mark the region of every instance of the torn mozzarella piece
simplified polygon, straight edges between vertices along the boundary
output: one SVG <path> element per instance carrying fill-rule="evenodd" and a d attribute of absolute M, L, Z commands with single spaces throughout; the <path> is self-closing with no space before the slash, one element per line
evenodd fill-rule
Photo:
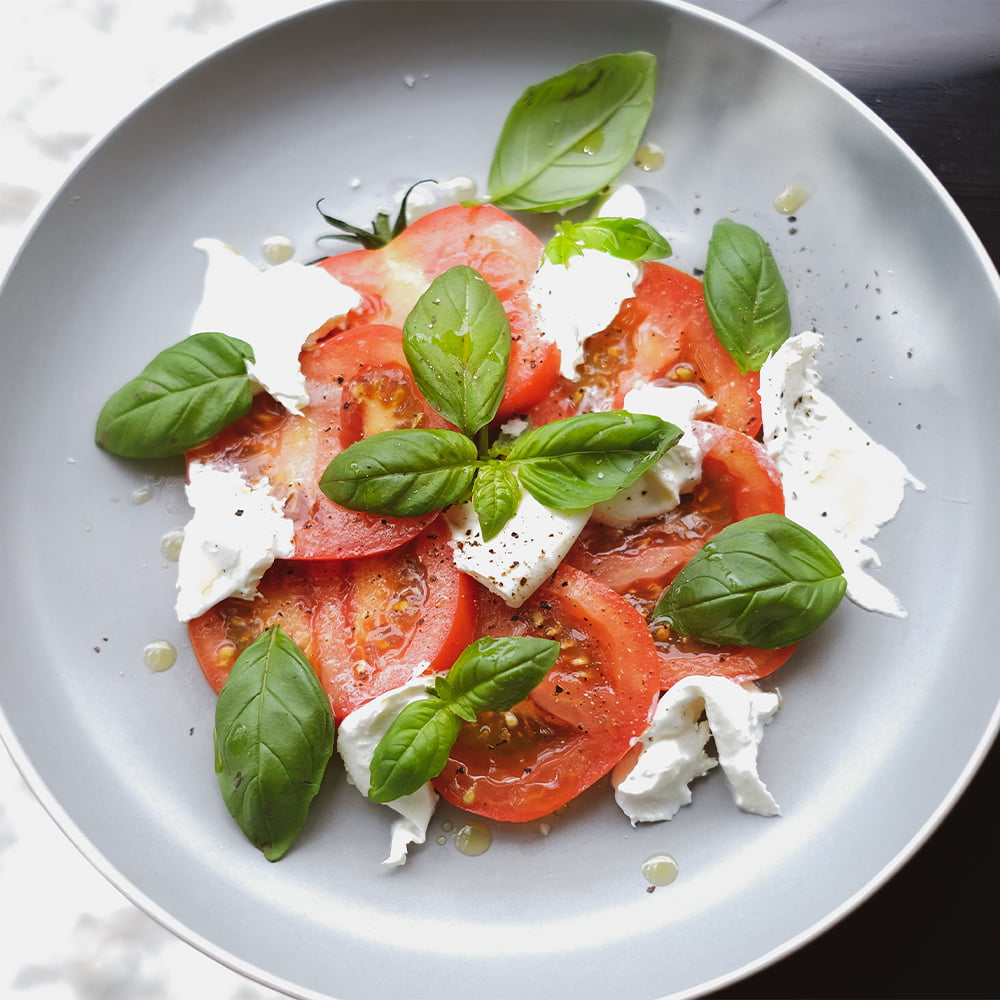
<path fill-rule="evenodd" d="M 553 341 L 561 352 L 560 371 L 563 377 L 572 380 L 577 377 L 577 369 L 585 359 L 584 343 L 591 335 L 601 332 L 613 321 L 625 300 L 633 296 L 636 285 L 641 277 L 641 264 L 620 259 L 600 251 L 584 248 L 582 255 L 572 256 L 566 264 L 543 261 L 528 288 L 528 296 L 534 310 L 537 325 L 543 336 Z"/>
<path fill-rule="evenodd" d="M 812 531 L 832 549 L 844 567 L 848 597 L 864 608 L 900 617 L 906 614 L 896 597 L 866 571 L 881 564 L 876 552 L 866 544 L 899 511 L 906 484 L 922 490 L 924 486 L 910 474 L 902 461 L 885 447 L 876 443 L 819 388 L 821 379 L 812 366 L 823 339 L 818 333 L 806 332 L 790 338 L 763 366 L 759 375 L 765 445 L 781 473 L 788 517 Z"/>
<path fill-rule="evenodd" d="M 689 784 L 718 764 L 722 768 L 737 806 L 743 810 L 765 816 L 779 815 L 779 808 L 758 774 L 757 755 L 764 728 L 780 705 L 778 694 L 760 691 L 752 683 L 744 686 L 724 677 L 693 676 L 678 682 L 661 697 L 649 727 L 640 739 L 641 750 L 637 758 L 627 757 L 613 775 L 616 802 L 635 824 L 669 819 L 692 800 Z M 718 758 L 717 762 L 704 751 L 710 737 L 714 737 Z"/>
<path fill-rule="evenodd" d="M 176 612 L 180 621 L 185 622 L 199 616 L 223 599 L 233 596 L 248 600 L 255 598 L 260 579 L 276 558 L 290 558 L 294 553 L 294 525 L 283 514 L 283 503 L 274 497 L 266 479 L 249 482 L 238 468 L 222 468 L 196 460 L 189 465 L 186 495 L 194 513 L 185 528 L 178 559 Z"/>
<path fill-rule="evenodd" d="M 255 383 L 294 414 L 299 414 L 309 400 L 299 361 L 299 353 L 311 337 L 341 319 L 362 302 L 360 294 L 322 269 L 289 261 L 261 270 L 234 250 L 216 239 L 199 239 L 195 244 L 208 258 L 203 297 L 192 322 L 191 332 L 218 332 L 246 341 L 254 351 L 255 361 L 247 363 L 248 372 Z"/>
<path fill-rule="evenodd" d="M 669 386 L 641 385 L 625 394 L 622 409 L 632 413 L 656 416 L 677 426 L 683 433 L 681 438 L 653 467 L 649 469 L 631 486 L 610 500 L 594 507 L 594 519 L 615 527 L 625 527 L 639 520 L 656 516 L 674 509 L 680 502 L 681 495 L 691 491 L 701 480 L 702 447 L 693 425 L 696 418 L 712 413 L 716 404 L 694 386 Z"/>
<path fill-rule="evenodd" d="M 370 769 L 376 747 L 391 724 L 407 704 L 425 697 L 431 680 L 423 675 L 379 696 L 348 715 L 339 725 L 337 735 L 337 749 L 344 763 L 348 779 L 366 797 L 371 786 Z M 385 804 L 400 815 L 392 824 L 390 851 L 383 864 L 390 867 L 398 867 L 405 863 L 408 845 L 424 843 L 428 825 L 435 809 L 438 796 L 429 782 L 415 791 Z"/>
<path fill-rule="evenodd" d="M 538 502 L 526 491 L 522 490 L 522 497 L 514 515 L 494 538 L 484 542 L 478 518 L 470 502 L 453 506 L 444 513 L 452 535 L 451 546 L 456 567 L 474 578 L 512 607 L 520 607 L 555 571 L 587 523 L 592 508 L 566 512 L 552 510 Z"/>

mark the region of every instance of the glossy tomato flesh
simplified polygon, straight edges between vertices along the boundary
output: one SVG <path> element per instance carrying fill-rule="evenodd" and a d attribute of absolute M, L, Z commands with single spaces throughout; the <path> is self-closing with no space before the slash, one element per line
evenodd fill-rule
<path fill-rule="evenodd" d="M 645 621 L 625 600 L 588 574 L 565 565 L 519 609 L 512 609 L 491 594 L 480 592 L 477 632 L 480 636 L 527 635 L 556 639 L 563 647 L 554 667 L 528 698 L 506 712 L 481 713 L 475 723 L 465 723 L 435 787 L 450 802 L 476 814 L 497 819 L 522 822 L 544 816 L 568 802 L 608 772 L 646 727 L 658 692 L 658 657 Z"/>
<path fill-rule="evenodd" d="M 346 559 L 388 551 L 419 535 L 433 520 L 436 514 L 409 518 L 390 518 L 346 509 L 326 498 L 317 484 L 332 458 L 351 443 L 379 431 L 410 427 L 442 428 L 448 426 L 418 392 L 403 353 L 401 330 L 387 325 L 369 325 L 339 334 L 302 353 L 301 363 L 310 400 L 300 416 L 290 414 L 264 393 L 258 395 L 249 414 L 200 447 L 188 453 L 188 459 L 241 468 L 248 479 L 267 477 L 274 495 L 284 502 L 284 514 L 294 522 L 295 559 Z"/>
<path fill-rule="evenodd" d="M 646 617 L 660 596 L 679 571 L 702 546 L 728 524 L 762 513 L 784 513 L 784 499 L 779 474 L 760 443 L 737 431 L 700 421 L 694 425 L 703 449 L 702 482 L 674 510 L 621 530 L 590 521 L 565 561 L 587 571 L 627 598 Z M 661 687 L 665 690 L 682 678 L 694 674 L 722 675 L 740 681 L 761 677 L 780 667 L 794 651 L 794 646 L 776 650 L 711 645 L 674 633 L 663 625 L 653 633 L 661 662 Z"/>
<path fill-rule="evenodd" d="M 762 425 L 758 392 L 759 376 L 752 372 L 744 376 L 716 336 L 705 306 L 702 281 L 659 262 L 644 263 L 642 277 L 632 297 L 624 301 L 615 319 L 606 330 L 587 339 L 587 355 L 575 381 L 560 378 L 548 397 L 530 414 L 534 423 L 543 423 L 579 412 L 596 409 L 621 408 L 625 392 L 639 384 L 693 385 L 717 402 L 710 421 L 754 436 Z"/>
<path fill-rule="evenodd" d="M 305 652 L 327 692 L 337 721 L 374 697 L 410 680 L 416 674 L 448 670 L 458 655 L 475 637 L 476 584 L 454 567 L 443 522 L 437 521 L 431 528 L 393 552 L 344 561 L 278 561 L 264 575 L 257 600 L 227 599 L 188 624 L 192 645 L 206 678 L 217 692 L 223 686 L 238 655 L 267 628 L 279 624 Z"/>
<path fill-rule="evenodd" d="M 510 321 L 513 340 L 506 390 L 498 414 L 499 419 L 522 413 L 545 397 L 558 377 L 558 350 L 540 336 L 526 291 L 541 260 L 542 244 L 532 232 L 494 206 L 450 206 L 416 220 L 382 249 L 350 252 L 329 257 L 318 265 L 362 294 L 362 304 L 347 317 L 341 328 L 361 323 L 386 323 L 402 327 L 409 312 L 434 278 L 455 265 L 464 264 L 477 270 L 497 293 Z"/>

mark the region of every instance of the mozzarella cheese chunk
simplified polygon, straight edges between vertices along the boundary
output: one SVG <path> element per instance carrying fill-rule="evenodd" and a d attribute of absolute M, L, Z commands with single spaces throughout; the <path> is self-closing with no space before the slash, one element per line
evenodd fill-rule
<path fill-rule="evenodd" d="M 470 502 L 453 506 L 444 513 L 452 535 L 451 546 L 456 567 L 474 578 L 512 607 L 520 607 L 554 572 L 588 521 L 592 508 L 567 512 L 551 510 L 538 502 L 526 491 L 522 491 L 522 498 L 514 515 L 494 538 L 484 542 L 478 518 Z"/>
<path fill-rule="evenodd" d="M 640 737 L 641 751 L 633 764 L 630 757 L 612 774 L 616 801 L 633 823 L 668 820 L 692 800 L 690 783 L 716 766 L 721 766 L 736 804 L 743 810 L 765 816 L 779 815 L 779 807 L 758 775 L 757 755 L 764 728 L 779 708 L 779 695 L 761 691 L 751 684 L 743 686 L 727 678 L 714 676 L 692 676 L 677 683 L 661 697 L 647 731 Z M 714 737 L 718 757 L 717 762 L 704 751 L 710 737 Z"/>
<path fill-rule="evenodd" d="M 340 724 L 337 735 L 337 749 L 344 763 L 348 779 L 366 797 L 371 786 L 370 769 L 376 747 L 388 728 L 405 706 L 426 696 L 429 684 L 429 677 L 416 677 L 408 683 L 379 696 L 348 715 Z M 390 868 L 405 864 L 409 844 L 424 844 L 428 825 L 439 797 L 429 782 L 413 792 L 385 804 L 400 816 L 392 825 L 390 851 L 382 863 Z"/>
<path fill-rule="evenodd" d="M 896 597 L 867 571 L 881 564 L 876 552 L 865 543 L 875 537 L 880 527 L 894 517 L 902 503 L 905 485 L 924 489 L 895 454 L 876 442 L 854 422 L 820 389 L 820 377 L 812 366 L 823 339 L 815 332 L 806 332 L 790 338 L 761 368 L 760 385 L 765 446 L 781 473 L 788 517 L 812 531 L 830 547 L 842 564 L 847 582 L 847 596 L 864 608 L 896 616 L 906 615 Z"/>
<path fill-rule="evenodd" d="M 543 261 L 528 288 L 528 296 L 534 310 L 537 324 L 543 336 L 554 341 L 560 352 L 560 372 L 566 379 L 575 380 L 578 366 L 585 360 L 584 343 L 590 336 L 603 330 L 612 322 L 624 301 L 634 295 L 635 286 L 641 278 L 641 265 L 593 249 L 584 249 L 581 255 L 571 257 L 566 265 Z"/>
<path fill-rule="evenodd" d="M 178 561 L 176 613 L 182 622 L 194 619 L 225 598 L 233 596 L 249 600 L 256 597 L 259 580 L 276 558 L 289 558 L 294 554 L 293 523 L 283 515 L 283 504 L 274 497 L 266 480 L 247 482 L 239 468 L 224 469 L 205 462 L 191 462 L 186 494 L 194 513 L 185 528 Z"/>
<path fill-rule="evenodd" d="M 614 527 L 625 527 L 639 520 L 656 516 L 674 509 L 680 502 L 682 494 L 689 492 L 700 482 L 703 450 L 693 427 L 693 420 L 712 412 L 716 404 L 694 386 L 667 386 L 641 385 L 625 394 L 622 408 L 632 413 L 656 416 L 677 426 L 683 433 L 679 441 L 632 485 L 610 500 L 594 507 L 594 519 Z"/>
<path fill-rule="evenodd" d="M 309 400 L 299 361 L 300 351 L 314 334 L 322 332 L 362 302 L 360 294 L 321 269 L 289 261 L 262 270 L 217 239 L 200 239 L 195 244 L 208 258 L 203 297 L 192 322 L 191 332 L 220 332 L 247 342 L 254 351 L 255 361 L 247 363 L 248 373 L 257 386 L 270 394 L 290 412 L 298 415 Z"/>

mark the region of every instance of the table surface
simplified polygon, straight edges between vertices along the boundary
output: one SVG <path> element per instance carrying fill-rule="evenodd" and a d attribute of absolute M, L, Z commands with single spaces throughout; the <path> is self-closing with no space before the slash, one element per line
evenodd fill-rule
<path fill-rule="evenodd" d="M 701 5 L 740 22 L 781 43 L 824 70 L 877 112 L 919 155 L 955 198 L 995 262 L 1000 261 L 1000 0 L 706 0 Z M 719 998 L 987 998 L 1000 996 L 1000 978 L 994 954 L 996 917 L 982 918 L 980 908 L 1000 890 L 998 854 L 992 849 L 1000 759 L 996 746 L 953 811 L 914 858 L 885 887 L 828 933 L 765 971 L 713 995 Z M 14 988 L 28 1000 L 209 996 L 242 1000 L 277 997 L 216 965 L 150 924 L 98 877 L 50 825 L 0 752 L 0 897 L 9 900 L 54 876 L 63 880 L 56 914 L 51 899 L 35 915 L 0 906 L 0 994 Z M 128 26 L 128 1 L 36 0 L 30 14 L 0 15 L 0 63 L 11 77 L 0 91 L 0 144 L 7 160 L 0 167 L 0 270 L 14 249 L 14 235 L 36 201 L 45 194 L 49 167 L 54 187 L 66 159 L 99 128 L 80 121 L 75 132 L 62 121 L 51 127 L 62 143 L 40 170 L 24 138 L 23 119 L 33 106 L 45 113 L 45 102 L 25 99 L 26 88 L 46 69 L 70 89 L 89 73 L 87 42 L 108 34 L 96 21 L 100 15 Z M 151 0 L 135 7 L 161 23 L 159 63 L 123 67 L 136 99 L 187 63 L 268 19 L 311 5 L 300 0 L 241 0 L 240 4 L 201 5 L 191 0 Z M 75 58 L 63 57 L 52 45 L 53 34 L 80 27 Z M 179 12 L 187 18 L 188 34 L 176 31 Z M 19 45 L 12 63 L 5 46 Z M 41 850 L 46 860 L 30 860 Z"/>

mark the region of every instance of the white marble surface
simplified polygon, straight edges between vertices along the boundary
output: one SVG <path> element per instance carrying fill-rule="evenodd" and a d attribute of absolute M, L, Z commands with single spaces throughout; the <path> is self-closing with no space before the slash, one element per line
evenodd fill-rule
<path fill-rule="evenodd" d="M 301 0 L 0 0 L 0 273 L 6 270 L 33 212 L 56 187 L 77 157 L 144 96 L 216 49 L 267 22 L 316 5 Z M 270 1000 L 280 995 L 246 980 L 185 944 L 131 904 L 84 859 L 38 804 L 5 751 L 0 748 L 0 996 L 14 1000 L 183 1000 L 206 997 L 216 1000 Z"/>

